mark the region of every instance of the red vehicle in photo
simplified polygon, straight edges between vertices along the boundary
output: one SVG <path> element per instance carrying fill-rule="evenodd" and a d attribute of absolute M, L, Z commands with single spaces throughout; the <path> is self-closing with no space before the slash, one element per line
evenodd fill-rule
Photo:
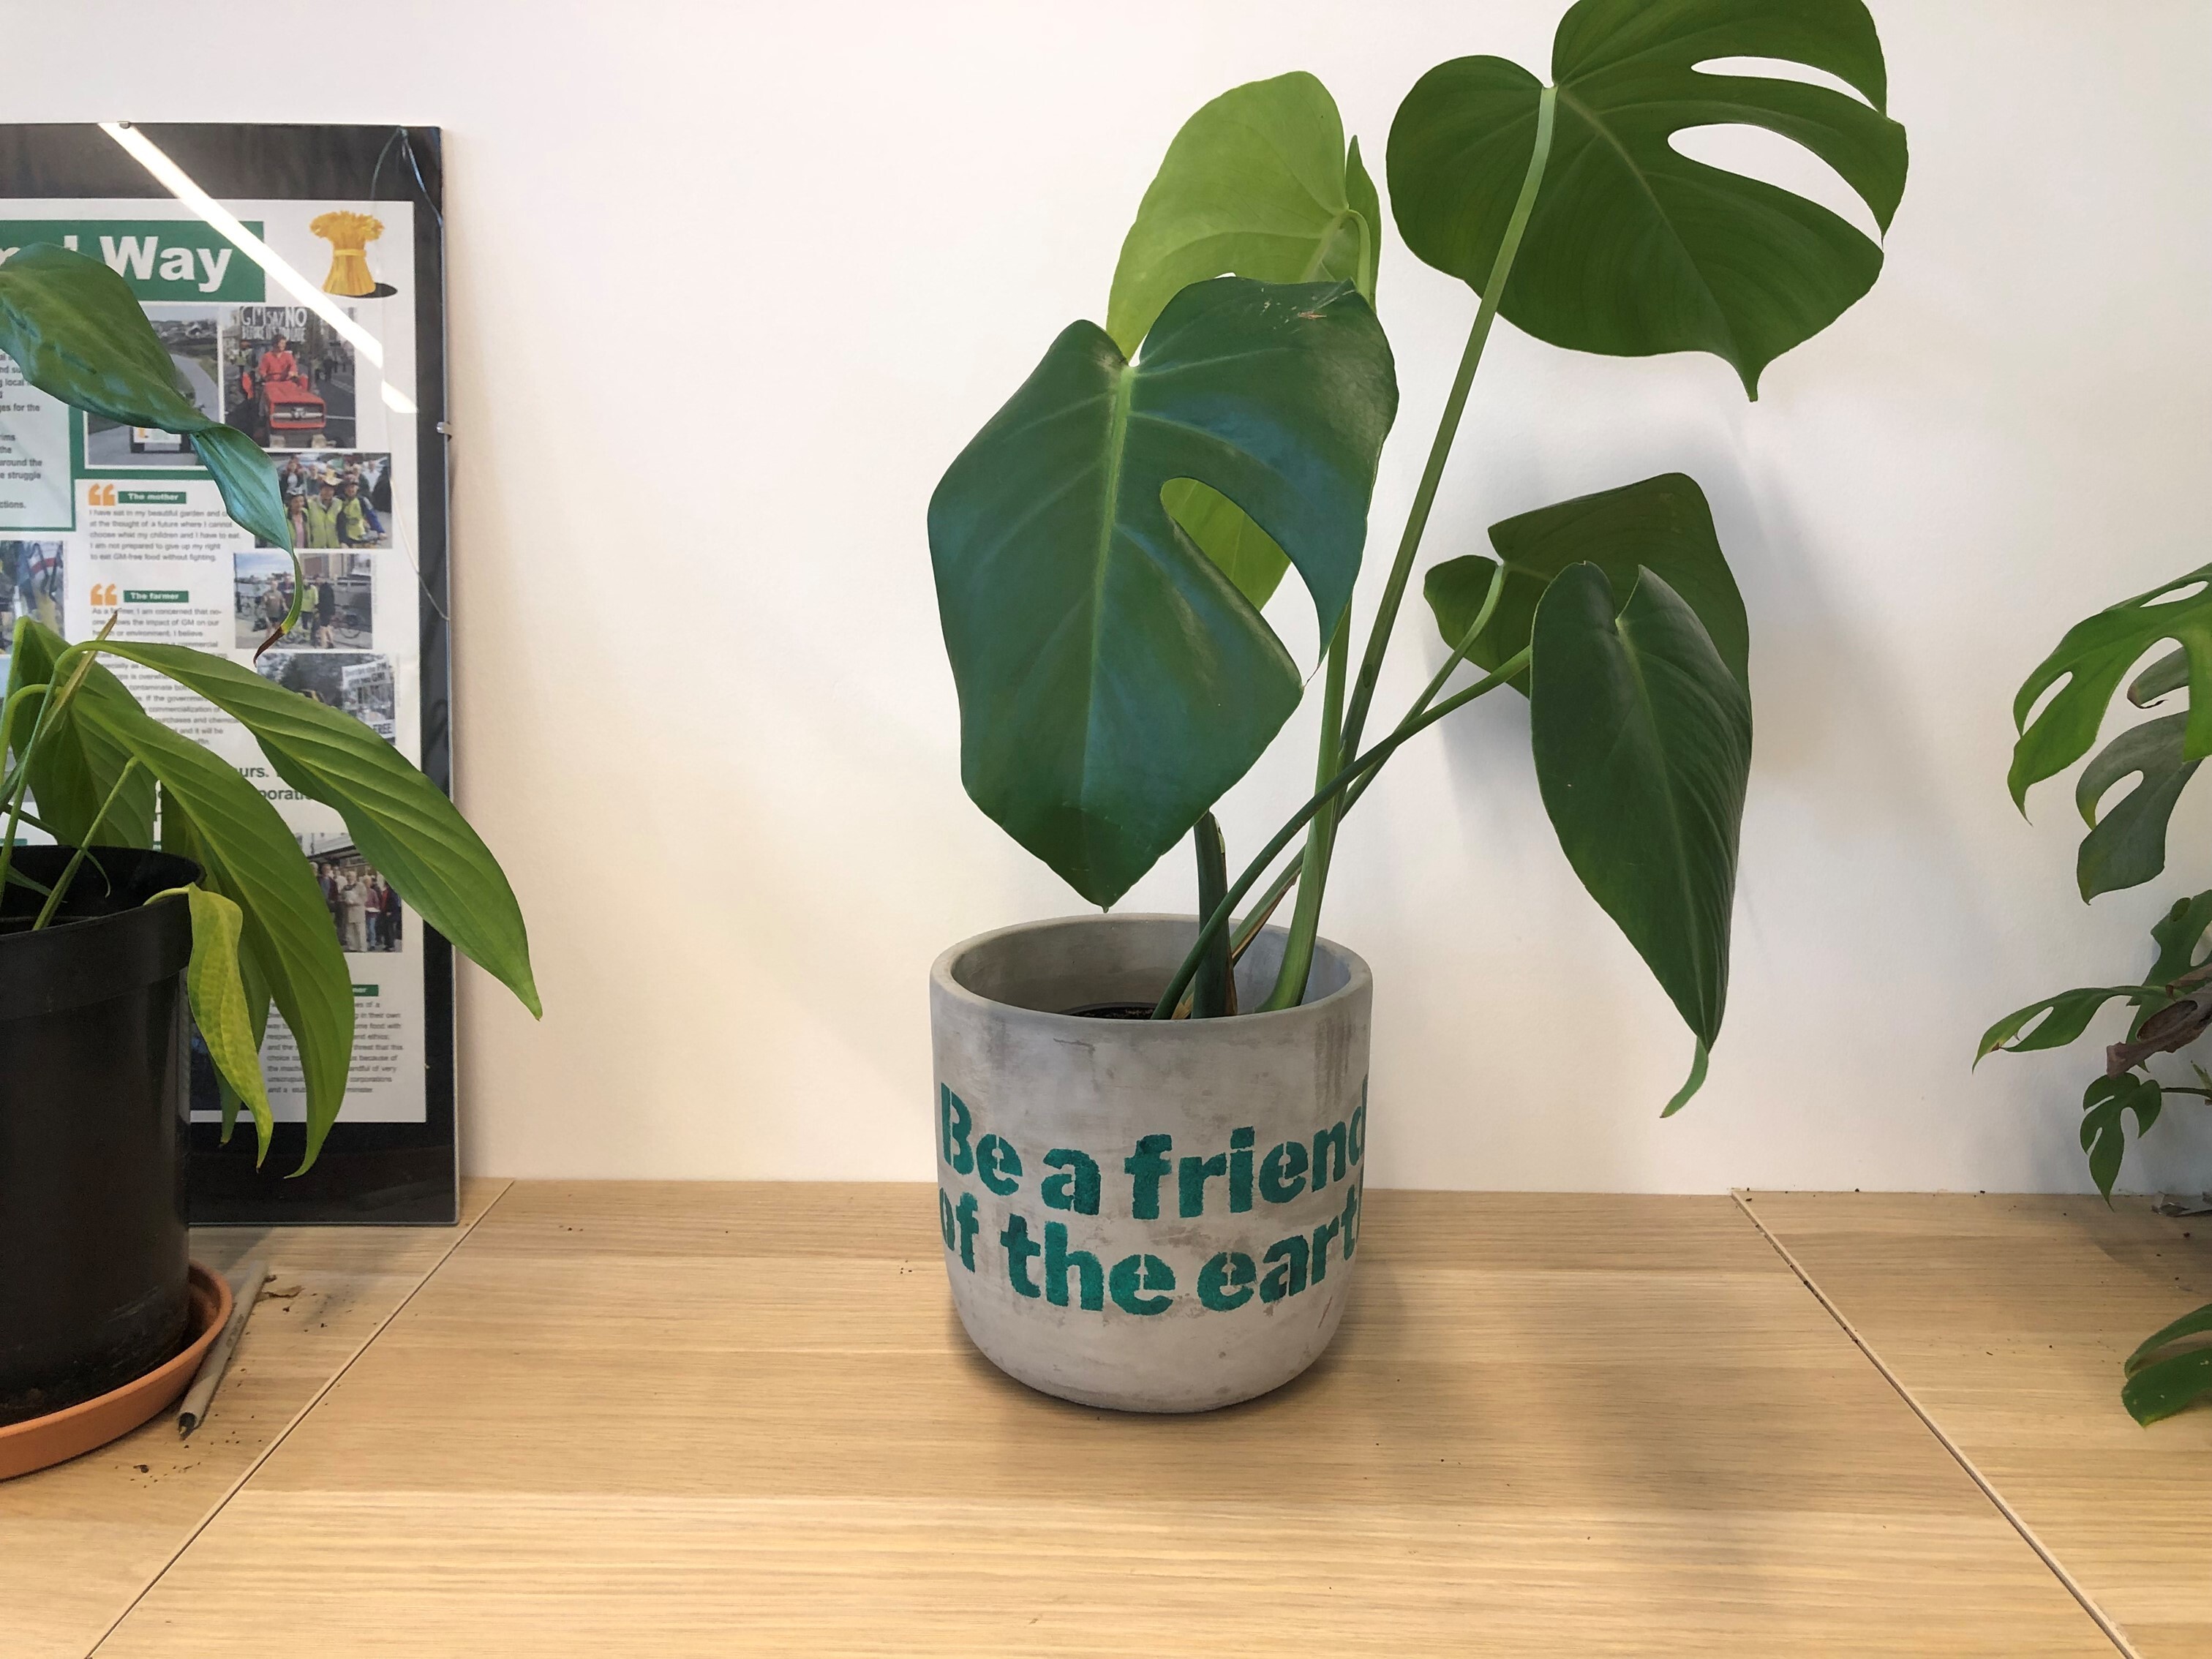
<path fill-rule="evenodd" d="M 264 376 L 253 368 L 240 372 L 240 384 L 250 410 L 248 431 L 264 447 L 289 436 L 320 434 L 325 428 L 326 400 L 313 389 L 306 373 L 295 368 L 288 376 Z"/>

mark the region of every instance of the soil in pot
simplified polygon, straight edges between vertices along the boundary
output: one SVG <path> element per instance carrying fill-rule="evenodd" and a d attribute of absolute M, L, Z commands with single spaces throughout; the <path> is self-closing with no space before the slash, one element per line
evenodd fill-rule
<path fill-rule="evenodd" d="M 99 848 L 87 860 L 53 924 L 32 931 L 41 894 L 12 883 L 0 898 L 0 1425 L 46 1414 L 104 1394 L 162 1364 L 184 1342 L 189 1311 L 185 1170 L 189 1015 L 182 977 L 191 946 L 188 908 L 182 898 L 147 905 L 151 896 L 198 878 L 198 866 L 181 858 L 138 849 Z M 18 847 L 13 867 L 44 887 L 58 879 L 70 855 L 65 848 Z"/>

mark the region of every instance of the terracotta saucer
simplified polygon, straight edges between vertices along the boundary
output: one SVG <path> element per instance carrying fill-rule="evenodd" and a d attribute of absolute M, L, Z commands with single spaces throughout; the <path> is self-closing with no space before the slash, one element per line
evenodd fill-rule
<path fill-rule="evenodd" d="M 195 1261 L 189 1267 L 189 1342 L 180 1352 L 157 1368 L 112 1391 L 54 1413 L 0 1427 L 0 1481 L 74 1458 L 127 1434 L 173 1405 L 189 1386 L 203 1358 L 229 1317 L 234 1300 L 226 1280 Z"/>

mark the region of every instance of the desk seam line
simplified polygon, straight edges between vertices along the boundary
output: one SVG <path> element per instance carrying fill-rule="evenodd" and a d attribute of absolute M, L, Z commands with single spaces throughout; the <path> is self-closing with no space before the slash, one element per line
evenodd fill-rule
<path fill-rule="evenodd" d="M 466 1224 L 411 1289 L 293 1418 L 224 1492 L 85 1651 L 87 1659 L 93 1659 L 188 1550 L 337 1385 L 514 1188 L 515 1182 L 510 1178 L 476 1218 Z"/>
<path fill-rule="evenodd" d="M 2119 1626 L 2054 1554 L 1961 1448 L 1939 1424 L 1757 1213 L 1741 1189 L 1731 1189 L 1730 1195 L 1741 1212 L 1874 1368 L 2114 1645 L 2128 1659 L 2143 1659 Z"/>

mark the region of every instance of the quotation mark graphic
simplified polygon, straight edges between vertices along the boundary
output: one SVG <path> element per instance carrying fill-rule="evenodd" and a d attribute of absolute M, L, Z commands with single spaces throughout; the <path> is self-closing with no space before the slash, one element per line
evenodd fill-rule
<path fill-rule="evenodd" d="M 88 505 L 95 507 L 117 505 L 117 493 L 115 485 L 112 483 L 103 484 L 96 483 L 88 485 L 87 499 Z"/>
<path fill-rule="evenodd" d="M 114 582 L 102 584 L 96 582 L 91 587 L 90 604 L 95 607 L 115 607 L 120 603 L 118 587 Z"/>

